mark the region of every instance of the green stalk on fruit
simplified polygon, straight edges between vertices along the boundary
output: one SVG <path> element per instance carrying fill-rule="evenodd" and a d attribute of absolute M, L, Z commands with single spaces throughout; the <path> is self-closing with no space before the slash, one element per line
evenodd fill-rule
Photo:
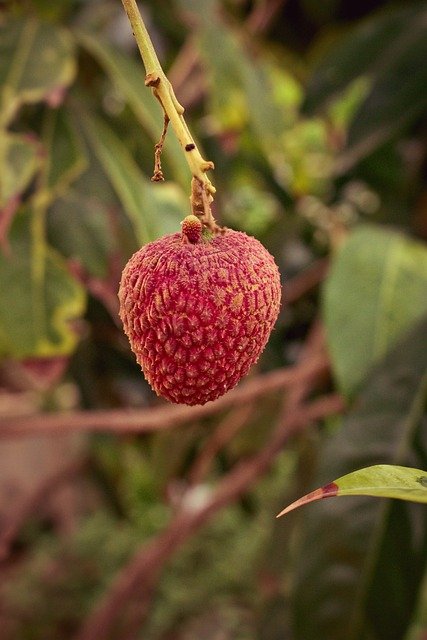
<path fill-rule="evenodd" d="M 135 0 L 121 0 L 128 16 L 146 71 L 145 84 L 152 89 L 154 95 L 164 110 L 165 126 L 158 148 L 157 158 L 159 159 L 167 127 L 170 123 L 183 150 L 194 180 L 192 191 L 192 204 L 193 214 L 201 216 L 200 207 L 196 204 L 201 201 L 203 205 L 204 223 L 213 231 L 216 227 L 210 207 L 215 188 L 209 179 L 206 172 L 214 167 L 213 162 L 203 159 L 184 119 L 184 108 L 177 99 L 172 86 L 163 70 Z M 162 180 L 163 176 L 159 164 L 156 163 L 154 180 Z"/>
<path fill-rule="evenodd" d="M 199 405 L 216 399 L 234 387 L 258 359 L 266 344 L 279 312 L 281 296 L 280 274 L 273 258 L 258 240 L 241 232 L 218 227 L 212 215 L 211 204 L 215 190 L 206 173 L 214 165 L 202 157 L 183 117 L 184 109 L 177 100 L 172 87 L 163 71 L 137 6 L 135 0 L 122 0 L 134 33 L 146 70 L 145 85 L 151 89 L 164 110 L 164 128 L 159 142 L 156 146 L 154 181 L 163 180 L 160 162 L 160 156 L 169 122 L 174 129 L 192 173 L 191 198 L 192 213 L 184 219 L 180 233 L 171 234 L 145 245 L 131 257 L 123 272 L 119 289 L 120 315 L 126 335 L 147 380 L 156 393 L 171 402 L 192 405 Z"/>

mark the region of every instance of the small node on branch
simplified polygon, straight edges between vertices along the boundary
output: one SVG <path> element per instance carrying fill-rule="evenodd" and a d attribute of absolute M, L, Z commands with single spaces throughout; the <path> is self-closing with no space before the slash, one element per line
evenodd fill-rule
<path fill-rule="evenodd" d="M 145 80 L 145 86 L 150 87 L 156 87 L 159 85 L 160 81 L 160 76 L 154 73 L 150 73 L 146 75 Z"/>
<path fill-rule="evenodd" d="M 201 164 L 201 170 L 204 172 L 206 172 L 215 168 L 214 163 L 211 161 L 203 161 Z"/>
<path fill-rule="evenodd" d="M 121 0 L 127 14 L 144 63 L 146 72 L 145 85 L 151 89 L 154 96 L 159 102 L 164 113 L 168 118 L 181 146 L 193 177 L 200 183 L 199 194 L 195 199 L 200 203 L 192 205 L 194 212 L 198 207 L 203 218 L 204 226 L 217 232 L 219 228 L 215 223 L 209 206 L 216 190 L 206 173 L 215 167 L 212 162 L 204 160 L 195 144 L 190 131 L 184 119 L 184 108 L 177 99 L 173 87 L 163 71 L 139 10 L 136 0 Z M 160 164 L 160 155 L 162 150 L 163 136 L 155 148 L 155 168 L 152 181 L 163 181 L 163 175 Z M 191 200 L 193 204 L 193 194 Z"/>

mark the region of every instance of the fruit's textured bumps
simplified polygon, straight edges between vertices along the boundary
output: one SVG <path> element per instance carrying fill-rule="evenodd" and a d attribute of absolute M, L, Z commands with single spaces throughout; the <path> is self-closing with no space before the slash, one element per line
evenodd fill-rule
<path fill-rule="evenodd" d="M 195 225 L 189 225 L 191 240 L 186 235 L 185 220 L 182 232 L 166 236 L 145 246 L 132 256 L 123 272 L 119 293 L 121 318 L 132 348 L 148 382 L 157 394 L 172 402 L 191 405 L 202 404 L 217 398 L 235 386 L 257 360 L 267 341 L 279 312 L 281 292 L 279 272 L 273 258 L 259 241 L 240 232 L 228 230 L 207 242 L 195 236 Z"/>
<path fill-rule="evenodd" d="M 183 237 L 193 244 L 201 240 L 202 226 L 201 220 L 194 215 L 188 215 L 181 224 L 182 224 L 182 233 Z"/>

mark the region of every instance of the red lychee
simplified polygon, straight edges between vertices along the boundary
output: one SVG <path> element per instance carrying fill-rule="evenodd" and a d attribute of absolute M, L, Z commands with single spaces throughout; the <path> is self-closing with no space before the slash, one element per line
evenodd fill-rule
<path fill-rule="evenodd" d="M 281 293 L 279 272 L 273 258 L 258 240 L 243 233 L 227 229 L 209 239 L 202 238 L 200 222 L 190 215 L 182 224 L 183 231 L 163 237 L 143 247 L 131 257 L 123 272 L 119 291 L 120 315 L 132 348 L 148 382 L 156 393 L 172 402 L 190 405 L 203 404 L 219 397 L 235 386 L 257 360 L 264 348 L 279 313 Z"/>

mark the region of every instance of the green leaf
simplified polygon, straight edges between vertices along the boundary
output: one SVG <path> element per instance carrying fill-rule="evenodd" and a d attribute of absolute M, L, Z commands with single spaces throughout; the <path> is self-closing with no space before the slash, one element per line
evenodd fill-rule
<path fill-rule="evenodd" d="M 35 173 L 38 165 L 37 152 L 37 145 L 31 138 L 18 134 L 6 132 L 5 130 L 0 130 L 0 210 L 4 208 L 10 200 L 17 198 L 28 186 Z"/>
<path fill-rule="evenodd" d="M 388 51 L 386 62 L 375 77 L 371 91 L 359 108 L 351 124 L 348 135 L 347 148 L 337 162 L 341 172 L 346 171 L 357 162 L 404 128 L 424 112 L 427 105 L 427 93 L 425 89 L 427 82 L 427 66 L 425 62 L 427 55 L 427 12 L 424 4 L 424 11 L 417 14 L 413 19 L 408 21 L 405 28 L 393 45 L 393 49 Z"/>
<path fill-rule="evenodd" d="M 234 30 L 222 19 L 219 4 L 216 0 L 209 0 L 209 2 L 180 2 L 183 10 L 191 12 L 194 36 L 205 68 L 208 85 L 212 90 L 208 92 L 209 111 L 222 131 L 243 131 L 249 124 L 257 142 L 268 160 L 277 169 L 278 160 L 283 158 L 283 136 L 286 130 L 288 113 L 284 114 L 283 108 L 275 94 L 280 81 L 286 84 L 287 76 L 279 78 L 280 69 L 276 67 L 274 80 L 272 76 L 272 65 L 260 55 L 249 57 L 247 47 L 241 42 L 238 32 Z M 292 102 L 291 95 L 287 94 L 288 102 Z"/>
<path fill-rule="evenodd" d="M 160 106 L 144 83 L 144 70 L 142 61 L 137 62 L 114 49 L 106 43 L 88 33 L 78 32 L 77 36 L 80 43 L 98 62 L 109 76 L 111 80 L 123 95 L 141 125 L 151 139 L 153 143 L 157 143 L 161 135 L 163 124 L 163 113 Z M 173 173 L 174 178 L 183 186 L 187 187 L 191 176 L 186 163 L 183 159 L 183 153 L 179 143 L 172 131 L 167 136 L 163 151 L 162 156 L 169 165 Z"/>
<path fill-rule="evenodd" d="M 83 314 L 85 307 L 85 292 L 69 273 L 64 262 L 58 254 L 39 240 L 34 240 L 39 236 L 34 230 L 36 212 L 27 209 L 18 213 L 15 217 L 10 234 L 10 254 L 0 253 L 0 284 L 2 295 L 0 301 L 0 355 L 19 358 L 60 356 L 70 354 L 76 346 L 78 338 L 70 323 Z"/>
<path fill-rule="evenodd" d="M 69 33 L 50 24 L 41 23 L 31 18 L 26 20 L 13 19 L 3 20 L 0 26 L 0 120 L 4 123 L 8 123 L 22 104 L 45 101 L 53 105 L 58 104 L 65 89 L 74 79 L 76 68 L 73 43 Z"/>
<path fill-rule="evenodd" d="M 403 31 L 410 30 L 412 25 L 409 19 L 420 14 L 420 7 L 404 7 L 406 8 L 381 13 L 363 22 L 349 33 L 344 35 L 338 42 L 334 44 L 313 70 L 307 89 L 303 109 L 305 113 L 312 114 L 323 107 L 332 100 L 354 80 L 362 75 L 375 73 L 376 67 L 380 70 L 385 61 L 391 57 L 395 59 L 394 43 Z"/>
<path fill-rule="evenodd" d="M 104 278 L 108 276 L 109 258 L 117 247 L 117 238 L 113 231 L 114 227 L 110 220 L 108 209 L 97 199 L 88 197 L 79 184 L 76 188 L 71 189 L 55 202 L 51 209 L 48 219 L 48 230 L 50 242 L 66 257 L 78 262 L 88 274 L 98 278 Z"/>
<path fill-rule="evenodd" d="M 427 538 L 426 514 L 423 506 L 401 501 L 376 500 L 355 496 L 350 500 L 324 500 L 301 512 L 303 520 L 298 536 L 300 543 L 295 560 L 296 572 L 293 600 L 296 640 L 401 640 L 410 622 L 423 576 Z M 353 410 L 343 421 L 341 429 L 318 450 L 319 469 L 314 481 L 315 486 L 324 486 L 331 478 L 344 476 L 352 470 L 378 464 L 404 465 L 423 468 L 426 464 L 425 439 L 423 433 L 427 387 L 427 321 L 425 318 L 385 359 L 371 374 Z"/>
<path fill-rule="evenodd" d="M 405 636 L 405 640 L 425 640 L 427 631 L 427 566 L 426 568 L 422 584 L 419 592 L 418 601 L 415 614 L 408 632 Z"/>
<path fill-rule="evenodd" d="M 47 223 L 49 243 L 69 259 L 87 276 L 105 281 L 113 279 L 112 262 L 117 266 L 124 261 L 125 257 L 136 251 L 139 245 L 129 220 L 121 208 L 120 203 L 108 178 L 89 145 L 85 145 L 85 155 L 87 162 L 85 169 L 65 192 L 53 202 L 49 209 Z M 117 288 L 117 273 L 113 287 Z"/>
<path fill-rule="evenodd" d="M 40 162 L 40 148 L 37 142 L 28 136 L 12 133 L 0 128 L 0 245 L 4 251 L 10 250 L 8 243 L 8 233 L 15 214 L 19 208 L 22 194 L 29 186 L 35 175 Z"/>
<path fill-rule="evenodd" d="M 134 228 L 136 236 L 140 243 L 144 244 L 153 240 L 166 232 L 179 230 L 179 223 L 185 216 L 189 206 L 188 201 L 178 187 L 172 184 L 155 184 L 143 175 L 125 146 L 109 126 L 101 120 L 85 114 L 81 119 L 84 130 L 93 149 L 105 172 L 112 184 Z"/>
<path fill-rule="evenodd" d="M 417 5 L 382 13 L 364 22 L 332 48 L 314 71 L 308 86 L 304 110 L 308 115 L 323 107 L 357 79 L 367 79 L 371 87 L 355 114 L 349 129 L 347 148 L 337 160 L 334 171 L 341 174 L 392 137 L 422 113 L 427 105 L 427 96 L 424 90 L 427 80 L 427 71 L 424 63 L 427 53 L 427 31 L 425 2 Z"/>
<path fill-rule="evenodd" d="M 323 293 L 323 311 L 327 337 L 335 375 L 341 390 L 347 395 L 352 395 L 358 388 L 372 365 L 379 361 L 413 323 L 427 311 L 427 249 L 423 244 L 406 238 L 399 233 L 371 225 L 364 225 L 355 230 L 333 260 Z"/>
<path fill-rule="evenodd" d="M 315 490 L 295 501 L 280 512 L 277 518 L 305 504 L 328 497 L 358 495 L 401 499 L 416 502 L 427 503 L 427 471 L 393 465 L 373 465 L 347 474 L 320 488 Z"/>
<path fill-rule="evenodd" d="M 266 65 L 264 65 L 262 60 L 257 61 L 244 56 L 240 49 L 240 69 L 243 90 L 247 101 L 250 122 L 254 133 L 266 157 L 274 168 L 278 161 L 283 159 L 283 139 L 287 128 L 284 115 L 275 100 L 273 94 L 273 84 Z"/>
<path fill-rule="evenodd" d="M 45 122 L 43 140 L 47 157 L 44 168 L 43 184 L 50 201 L 66 193 L 70 186 L 84 170 L 87 164 L 82 144 L 68 113 L 62 109 L 48 111 Z"/>
<path fill-rule="evenodd" d="M 283 136 L 286 129 L 284 117 L 273 96 L 273 85 L 262 60 L 251 59 L 245 52 L 235 33 L 218 20 L 202 20 L 198 39 L 199 49 L 205 64 L 211 86 L 216 88 L 209 93 L 211 111 L 221 125 L 223 130 L 235 129 L 242 130 L 249 123 L 257 140 L 269 161 L 273 163 L 283 155 Z M 221 47 L 217 46 L 221 41 Z"/>
<path fill-rule="evenodd" d="M 302 0 L 302 5 L 305 13 L 307 13 L 310 19 L 319 24 L 324 22 L 333 20 L 339 7 L 339 0 L 323 0 L 322 4 L 316 0 Z"/>

